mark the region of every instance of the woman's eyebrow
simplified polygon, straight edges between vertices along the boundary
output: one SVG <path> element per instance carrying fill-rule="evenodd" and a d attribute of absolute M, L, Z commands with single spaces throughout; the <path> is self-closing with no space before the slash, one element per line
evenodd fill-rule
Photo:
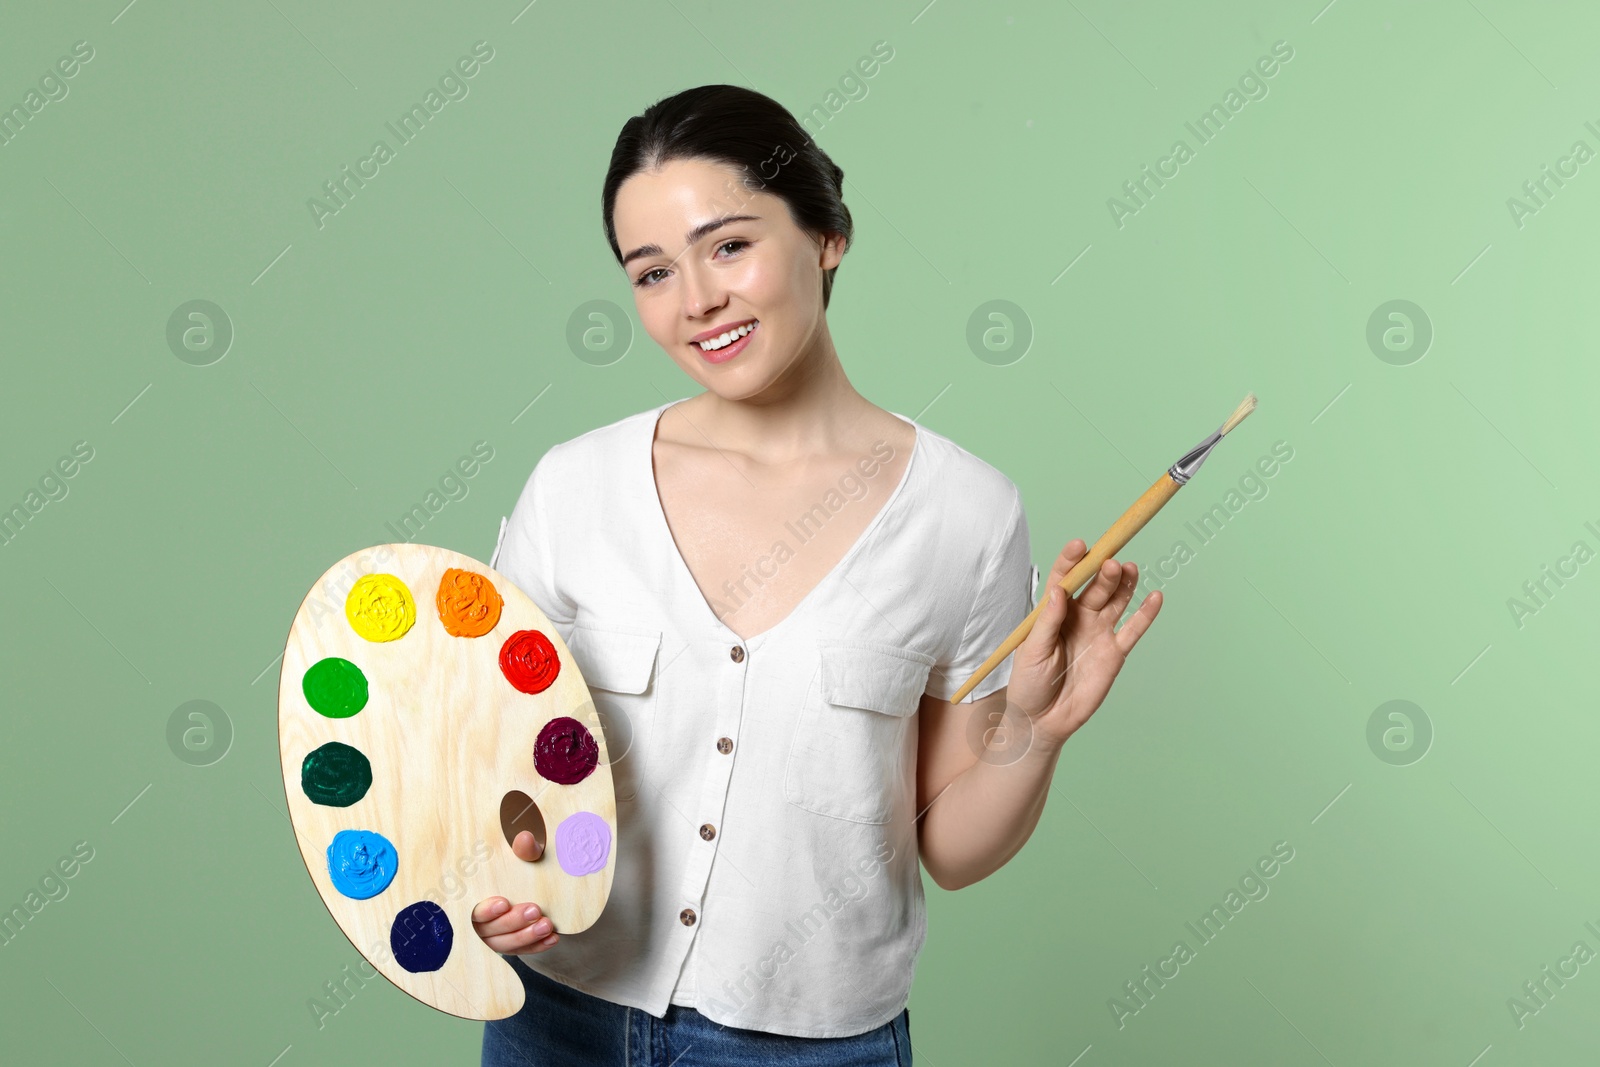
<path fill-rule="evenodd" d="M 686 245 L 691 246 L 707 235 L 724 226 L 735 222 L 746 221 L 759 221 L 761 217 L 750 215 L 726 215 L 697 226 L 686 235 Z M 624 256 L 622 263 L 624 267 L 633 260 L 641 257 L 663 255 L 662 249 L 657 244 L 646 244 L 635 249 Z"/>

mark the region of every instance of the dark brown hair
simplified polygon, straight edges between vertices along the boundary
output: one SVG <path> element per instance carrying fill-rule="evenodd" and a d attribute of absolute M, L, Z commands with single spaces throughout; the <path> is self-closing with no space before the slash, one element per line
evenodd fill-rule
<path fill-rule="evenodd" d="M 843 173 L 787 109 L 771 98 L 747 88 L 720 84 L 692 88 L 660 100 L 624 124 L 615 145 L 603 187 L 603 218 L 608 242 L 620 264 L 622 257 L 612 216 L 619 187 L 634 174 L 676 159 L 705 159 L 725 164 L 740 172 L 748 189 L 773 193 L 785 202 L 796 224 L 814 237 L 837 233 L 848 245 L 853 233 L 852 215 L 842 200 Z M 827 307 L 836 268 L 829 268 L 823 276 L 823 306 Z"/>

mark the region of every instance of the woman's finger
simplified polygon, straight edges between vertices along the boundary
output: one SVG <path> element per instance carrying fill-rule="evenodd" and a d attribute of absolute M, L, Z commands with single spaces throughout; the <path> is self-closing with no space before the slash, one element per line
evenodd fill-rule
<path fill-rule="evenodd" d="M 495 896 L 485 899 L 475 906 L 471 917 L 475 926 L 497 919 L 507 914 L 512 907 L 511 902 L 504 897 Z"/>
<path fill-rule="evenodd" d="M 1138 585 L 1138 573 L 1137 564 L 1129 562 L 1123 564 L 1123 573 L 1120 581 L 1107 604 L 1107 608 L 1114 618 L 1121 618 Z"/>
<path fill-rule="evenodd" d="M 1045 605 L 1015 654 L 1022 656 L 1024 662 L 1033 663 L 1043 662 L 1055 653 L 1061 639 L 1061 630 L 1068 611 L 1066 590 L 1056 584 L 1051 584 L 1046 590 Z"/>
<path fill-rule="evenodd" d="M 1118 649 L 1125 656 L 1132 650 L 1157 616 L 1164 601 L 1162 594 L 1158 590 L 1148 594 L 1138 610 L 1114 635 Z"/>
<path fill-rule="evenodd" d="M 543 915 L 541 907 L 535 903 L 513 904 L 501 898 L 491 898 L 473 910 L 473 926 L 483 938 L 519 932 L 543 922 L 548 925 L 548 919 Z"/>
<path fill-rule="evenodd" d="M 1086 554 L 1088 550 L 1085 542 L 1081 539 L 1072 539 L 1061 551 L 1051 569 L 1049 585 L 1057 585 Z"/>
<path fill-rule="evenodd" d="M 485 943 L 494 951 L 505 954 L 531 954 L 544 951 L 559 943 L 559 935 L 537 925 L 514 933 L 484 938 Z M 541 923 L 549 921 L 541 919 Z"/>
<path fill-rule="evenodd" d="M 1097 574 L 1078 597 L 1079 606 L 1097 612 L 1106 605 L 1122 578 L 1122 565 L 1114 559 L 1108 558 L 1101 566 Z"/>

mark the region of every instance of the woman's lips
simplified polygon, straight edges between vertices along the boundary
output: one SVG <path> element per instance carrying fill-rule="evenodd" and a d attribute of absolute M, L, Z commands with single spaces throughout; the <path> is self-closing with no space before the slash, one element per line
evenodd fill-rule
<path fill-rule="evenodd" d="M 706 362 L 714 364 L 724 363 L 735 357 L 746 347 L 750 340 L 759 329 L 758 320 L 744 336 L 719 349 L 709 352 L 702 349 L 698 343 L 691 342 L 691 346 Z"/>

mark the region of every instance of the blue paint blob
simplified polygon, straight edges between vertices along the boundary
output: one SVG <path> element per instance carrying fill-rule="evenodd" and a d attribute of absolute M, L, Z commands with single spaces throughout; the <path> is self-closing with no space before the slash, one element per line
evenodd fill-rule
<path fill-rule="evenodd" d="M 408 971 L 413 973 L 435 971 L 442 967 L 450 954 L 453 941 L 453 929 L 443 909 L 430 901 L 424 900 L 411 905 L 397 915 L 391 930 L 391 949 L 397 962 Z"/>
<path fill-rule="evenodd" d="M 397 868 L 397 855 L 392 843 L 381 834 L 363 830 L 344 830 L 337 833 L 327 850 L 328 869 L 333 884 L 344 896 L 360 900 L 369 899 L 387 888 L 395 876 Z"/>

